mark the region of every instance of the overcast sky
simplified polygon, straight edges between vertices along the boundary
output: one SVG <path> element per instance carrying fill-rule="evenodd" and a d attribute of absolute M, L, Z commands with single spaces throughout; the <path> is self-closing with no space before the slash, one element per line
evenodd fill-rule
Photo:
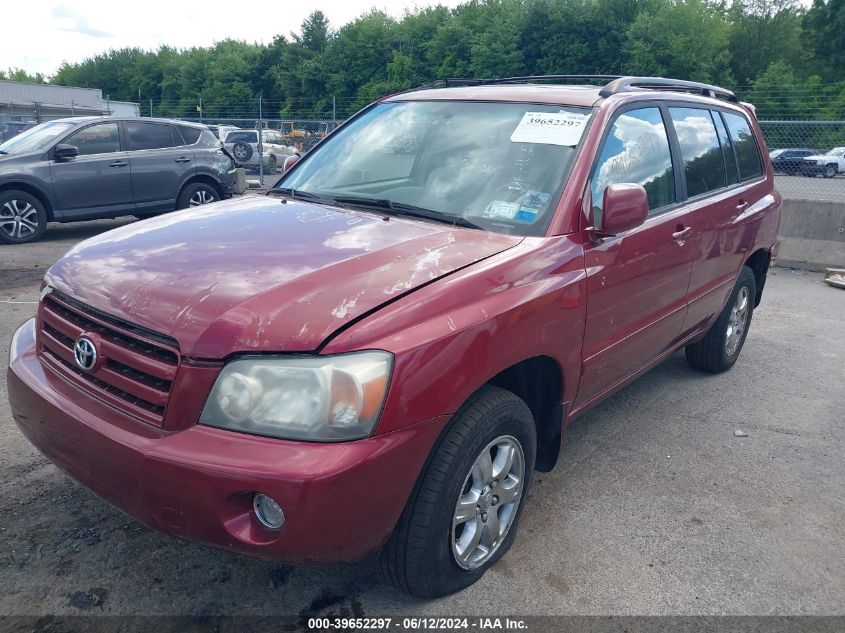
<path fill-rule="evenodd" d="M 373 7 L 382 9 L 398 18 L 405 10 L 437 3 L 454 8 L 461 0 L 260 0 L 244 1 L 196 0 L 189 2 L 175 0 L 28 0 L 5 0 L 2 9 L 2 43 L 0 47 L 0 68 L 22 68 L 32 73 L 54 74 L 63 61 L 75 62 L 110 49 L 135 46 L 152 50 L 163 44 L 184 48 L 209 45 L 226 38 L 268 42 L 279 32 L 289 38 L 290 31 L 297 31 L 303 19 L 313 10 L 320 9 L 326 14 L 335 29 Z"/>

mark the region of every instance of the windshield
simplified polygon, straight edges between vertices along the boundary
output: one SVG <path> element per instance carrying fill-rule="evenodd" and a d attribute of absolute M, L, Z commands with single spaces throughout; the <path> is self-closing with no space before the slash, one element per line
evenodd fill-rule
<path fill-rule="evenodd" d="M 322 142 L 276 184 L 276 188 L 316 194 L 327 200 L 370 200 L 399 215 L 403 205 L 436 213 L 436 220 L 513 234 L 542 235 L 549 223 L 590 114 L 589 109 L 536 104 L 439 101 L 380 103 Z"/>
<path fill-rule="evenodd" d="M 770 155 L 771 160 L 779 156 L 785 152 L 787 150 L 783 149 L 778 149 L 776 150 L 770 151 L 769 155 Z"/>
<path fill-rule="evenodd" d="M 826 155 L 837 155 L 841 154 L 845 151 L 845 147 L 835 147 L 827 152 Z"/>
<path fill-rule="evenodd" d="M 11 154 L 21 154 L 40 151 L 46 149 L 51 143 L 76 124 L 69 122 L 45 122 L 19 134 L 0 145 L 0 153 Z"/>

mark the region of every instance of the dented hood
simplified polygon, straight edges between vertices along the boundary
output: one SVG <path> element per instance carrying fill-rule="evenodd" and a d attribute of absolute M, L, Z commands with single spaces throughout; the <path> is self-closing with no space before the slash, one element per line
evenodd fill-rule
<path fill-rule="evenodd" d="M 378 215 L 262 196 L 246 196 L 240 199 L 170 214 L 110 231 L 78 244 L 49 270 L 45 281 L 54 288 L 111 315 L 175 338 L 182 352 L 196 358 L 218 359 L 241 351 L 308 351 L 316 349 L 330 334 L 357 317 L 418 286 L 518 244 L 521 238 L 426 222 L 393 218 L 388 220 Z"/>

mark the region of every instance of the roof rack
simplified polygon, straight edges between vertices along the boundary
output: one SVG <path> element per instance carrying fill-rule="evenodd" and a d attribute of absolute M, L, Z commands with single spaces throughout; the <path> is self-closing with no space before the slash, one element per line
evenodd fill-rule
<path fill-rule="evenodd" d="M 708 84 L 690 81 L 655 77 L 608 75 L 531 75 L 501 78 L 450 78 L 438 80 L 410 90 L 411 91 L 452 86 L 470 86 L 549 82 L 569 82 L 573 81 L 592 82 L 608 82 L 599 92 L 600 96 L 606 97 L 637 88 L 655 90 L 688 92 L 738 103 L 736 95 L 731 90 Z"/>
<path fill-rule="evenodd" d="M 606 97 L 630 90 L 636 87 L 655 90 L 690 92 L 713 98 L 720 98 L 733 102 L 738 102 L 738 98 L 732 91 L 716 86 L 699 82 L 653 77 L 620 77 L 607 84 L 600 92 L 600 96 Z"/>
<path fill-rule="evenodd" d="M 501 78 L 448 78 L 436 80 L 427 84 L 411 89 L 412 91 L 452 86 L 470 86 L 546 82 L 581 81 L 606 82 L 621 78 L 619 75 L 533 75 L 531 76 L 520 76 Z"/>

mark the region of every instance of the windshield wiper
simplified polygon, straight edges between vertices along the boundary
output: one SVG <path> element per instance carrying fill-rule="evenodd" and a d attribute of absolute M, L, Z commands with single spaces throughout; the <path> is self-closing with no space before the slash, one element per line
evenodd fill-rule
<path fill-rule="evenodd" d="M 343 206 L 340 202 L 334 198 L 286 187 L 268 189 L 267 194 L 277 194 L 296 199 L 305 200 L 333 206 Z"/>
<path fill-rule="evenodd" d="M 0 149 L 0 154 L 8 154 L 8 152 L 1 150 Z"/>
<path fill-rule="evenodd" d="M 409 216 L 467 228 L 483 230 L 481 226 L 463 217 L 404 203 L 396 202 L 386 198 L 376 198 L 345 196 L 339 196 L 334 199 L 341 204 L 384 210 L 395 216 Z"/>

